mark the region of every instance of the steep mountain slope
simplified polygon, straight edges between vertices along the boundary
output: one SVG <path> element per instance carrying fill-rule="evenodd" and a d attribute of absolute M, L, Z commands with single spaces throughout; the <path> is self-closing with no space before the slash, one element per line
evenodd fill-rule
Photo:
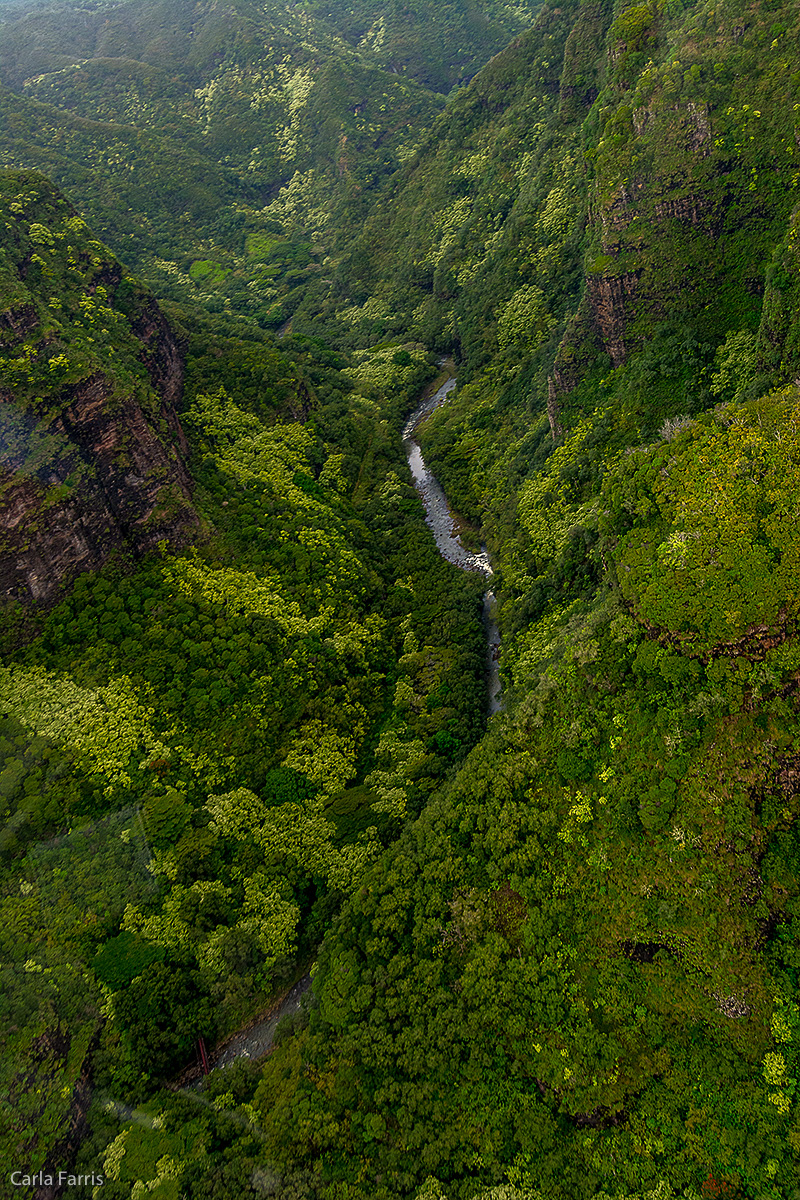
<path fill-rule="evenodd" d="M 614 13 L 610 4 L 584 3 L 550 8 L 530 31 L 481 73 L 440 118 L 426 145 L 396 184 L 394 200 L 371 221 L 341 280 L 356 298 L 368 289 L 371 307 L 399 326 L 422 329 L 459 348 L 468 369 L 512 343 L 513 305 L 502 315 L 519 285 L 543 291 L 541 323 L 558 322 L 583 291 L 574 278 L 576 261 L 584 260 L 586 302 L 555 365 L 565 391 L 574 379 L 575 340 L 582 344 L 588 319 L 615 367 L 658 321 L 681 320 L 701 338 L 719 342 L 731 326 L 756 327 L 768 261 L 785 228 L 795 185 L 795 17 L 789 6 L 755 7 L 745 20 L 723 10 L 629 7 Z M 708 305 L 708 292 L 722 289 L 724 304 Z M 598 55 L 598 42 L 606 38 L 606 55 Z"/>
<path fill-rule="evenodd" d="M 56 7 L 0 26 L 0 80 L 18 90 L 0 90 L 0 162 L 7 167 L 40 169 L 65 188 L 112 247 L 165 293 L 203 303 L 212 311 L 235 311 L 274 328 L 286 321 L 337 239 L 361 225 L 372 195 L 413 149 L 420 132 L 442 105 L 441 99 L 414 82 L 383 71 L 369 56 L 351 49 L 326 27 L 295 8 L 277 4 L 265 6 L 123 5 L 101 14 Z M 294 210 L 299 193 L 315 220 L 298 228 Z"/>
<path fill-rule="evenodd" d="M 532 327 L 520 347 L 528 353 L 537 336 L 548 332 L 555 322 L 548 303 L 562 319 L 574 306 L 580 283 L 580 258 L 583 229 L 582 166 L 574 145 L 577 125 L 563 126 L 553 108 L 566 46 L 574 18 L 569 6 L 546 10 L 533 27 L 493 60 L 437 119 L 416 156 L 393 180 L 393 194 L 372 212 L 361 237 L 342 255 L 334 286 L 313 310 L 314 289 L 298 315 L 298 329 L 308 309 L 311 320 L 328 320 L 336 338 L 359 342 L 384 332 L 410 329 L 429 344 L 457 350 L 467 374 L 497 351 L 496 312 L 518 292 L 519 323 Z"/>
<path fill-rule="evenodd" d="M 798 785 L 798 406 L 795 367 L 797 11 L 773 2 L 735 12 L 715 6 L 564 5 L 550 11 L 458 97 L 338 274 L 339 293 L 321 313 L 354 342 L 409 328 L 462 353 L 468 385 L 431 420 L 422 438 L 450 492 L 485 530 L 500 566 L 504 675 L 511 704 L 458 775 L 366 879 L 323 948 L 309 1033 L 271 1058 L 251 1101 L 265 1127 L 266 1156 L 290 1193 L 325 1196 L 414 1197 L 794 1197 L 798 1170 Z M 597 61 L 598 30 L 605 29 L 605 61 Z"/>
<path fill-rule="evenodd" d="M 221 5 L 165 3 L 161 0 L 125 1 L 96 8 L 65 3 L 35 9 L 23 3 L 1 9 L 4 28 L 0 48 L 0 76 L 15 89 L 28 80 L 92 60 L 131 59 L 198 81 L 234 49 L 256 59 L 288 42 L 312 44 L 319 50 L 326 39 L 333 51 L 344 42 L 367 61 L 395 74 L 401 73 L 435 91 L 445 92 L 472 75 L 534 19 L 539 3 L 504 4 L 491 0 L 469 3 L 433 4 L 426 0 L 404 7 L 361 0 L 356 4 L 310 0 L 296 5 L 238 0 Z"/>
<path fill-rule="evenodd" d="M 36 175 L 5 175 L 0 182 L 0 214 L 5 232 L 0 305 L 0 401 L 3 427 L 0 466 L 2 477 L 0 583 L 5 601 L 51 601 L 82 572 L 100 567 L 113 551 L 123 548 L 141 555 L 165 539 L 178 546 L 191 538 L 200 523 L 190 501 L 190 482 L 184 459 L 189 448 L 176 411 L 181 398 L 183 369 L 176 343 L 152 296 L 144 292 L 89 233 L 84 222 L 53 187 Z"/>
<path fill-rule="evenodd" d="M 264 1006 L 304 965 L 360 873 L 475 743 L 485 724 L 479 587 L 440 559 L 425 530 L 419 499 L 405 480 L 396 417 L 434 371 L 425 349 L 409 343 L 377 384 L 370 356 L 355 364 L 317 345 L 286 340 L 279 352 L 265 335 L 191 313 L 192 330 L 169 325 L 149 293 L 124 270 L 52 185 L 29 173 L 0 177 L 4 229 L 0 412 L 3 422 L 3 583 L 27 605 L 4 604 L 0 622 L 4 659 L 0 672 L 0 970 L 2 974 L 2 1155 L 40 1169 L 73 1158 L 90 1120 L 103 1145 L 118 1132 L 101 1094 L 125 1105 L 145 1099 L 192 1060 L 197 1037 L 224 1034 Z"/>
<path fill-rule="evenodd" d="M 94 1069 L 117 1106 L 95 1107 L 78 1162 L 108 1174 L 107 1195 L 332 1200 L 796 1200 L 800 1161 L 800 847 L 800 610 L 797 151 L 800 19 L 789 2 L 636 4 L 570 0 L 552 6 L 449 103 L 391 179 L 355 193 L 364 228 L 345 222 L 292 299 L 293 331 L 277 350 L 262 333 L 207 319 L 190 339 L 188 412 L 199 507 L 217 533 L 199 552 L 154 560 L 131 576 L 87 579 L 5 674 L 8 801 L 17 841 L 9 846 L 3 928 L 15 1014 L 27 1014 L 33 971 L 60 982 L 65 1027 L 82 1031 L 71 1058 L 41 1006 L 15 1034 L 9 1090 L 61 1053 L 43 1146 L 78 1090 L 82 1047 L 99 1037 Z M 395 428 L 432 367 L 426 347 L 458 354 L 462 386 L 422 429 L 425 453 L 495 558 L 507 710 L 481 731 L 475 587 L 437 561 L 404 476 Z M 210 1078 L 201 1101 L 159 1087 L 199 1035 L 230 1027 L 260 990 L 275 987 L 324 930 L 311 1006 L 260 1069 L 243 1066 Z M 68 875 L 75 899 L 58 910 L 63 860 L 31 842 L 77 813 L 95 822 L 101 876 L 119 878 L 108 902 L 85 864 Z M 279 240 L 325 245 L 313 179 L 281 192 Z M 99 826 L 121 804 L 141 805 L 152 858 L 134 824 Z M 332 8 L 344 35 L 362 38 L 368 7 L 352 7 L 352 27 Z M 86 986 L 79 1006 L 64 963 L 78 960 Z M 207 285 L 224 267 L 216 247 L 202 262 Z M 90 721 L 52 724 L 57 705 Z M 108 707 L 119 713 L 114 740 L 105 736 Z M 51 811 L 41 780 L 59 779 Z M 69 81 L 47 79 L 63 103 Z"/>
<path fill-rule="evenodd" d="M 412 6 L 395 1 L 389 4 L 366 0 L 346 4 L 338 0 L 305 0 L 304 8 L 327 21 L 351 44 L 368 53 L 386 69 L 409 75 L 434 91 L 445 92 L 469 80 L 493 54 L 503 49 L 508 42 L 531 23 L 541 5 L 537 3 L 510 4 L 490 2 L 464 4 L 452 1 L 443 3 L 419 0 Z"/>
<path fill-rule="evenodd" d="M 414 11 L 302 7 L 276 3 L 257 5 L 123 3 L 95 10 L 58 4 L 45 10 L 9 10 L 0 29 L 0 81 L 18 94 L 0 93 L 5 132 L 0 132 L 0 160 L 5 167 L 41 169 L 67 190 L 114 249 L 166 293 L 244 314 L 271 328 L 286 322 L 317 275 L 329 276 L 329 264 L 359 229 L 392 173 L 409 158 L 443 102 L 430 88 L 445 90 L 473 72 L 533 17 L 536 6 L 471 5 L 423 6 Z"/>
<path fill-rule="evenodd" d="M 428 455 L 458 507 L 501 547 L 507 569 L 531 576 L 531 555 L 522 552 L 526 525 L 515 499 L 526 476 L 537 471 L 556 434 L 600 408 L 603 414 L 573 467 L 575 491 L 585 499 L 597 489 L 596 446 L 613 435 L 622 444 L 653 434 L 668 419 L 701 410 L 717 400 L 793 377 L 782 348 L 793 343 L 789 325 L 791 270 L 771 265 L 773 255 L 786 257 L 796 184 L 796 18 L 790 6 L 755 6 L 744 21 L 717 8 L 653 9 L 584 3 L 547 9 L 532 29 L 486 68 L 440 117 L 427 144 L 396 178 L 394 194 L 367 223 L 364 234 L 339 263 L 334 289 L 309 292 L 294 321 L 299 330 L 322 320 L 335 337 L 352 343 L 407 331 L 461 358 L 462 402 L 439 412 L 424 433 Z"/>

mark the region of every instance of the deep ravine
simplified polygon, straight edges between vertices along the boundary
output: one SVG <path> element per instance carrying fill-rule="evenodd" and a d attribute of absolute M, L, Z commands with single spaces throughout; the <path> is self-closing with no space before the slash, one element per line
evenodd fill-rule
<path fill-rule="evenodd" d="M 466 571 L 477 571 L 489 579 L 493 573 L 486 547 L 477 553 L 465 548 L 458 535 L 456 522 L 443 489 L 425 463 L 419 444 L 413 435 L 419 424 L 437 408 L 448 401 L 456 387 L 455 377 L 448 377 L 435 393 L 423 399 L 409 417 L 403 430 L 403 444 L 415 484 L 422 498 L 426 513 L 426 520 L 433 533 L 439 553 L 448 561 Z M 241 1056 L 257 1061 L 267 1055 L 271 1049 L 275 1029 L 281 1017 L 299 1010 L 303 995 L 312 984 L 309 974 L 298 981 L 281 1001 L 267 1013 L 229 1037 L 211 1056 L 211 1067 L 224 1067 Z M 493 591 L 489 589 L 484 595 L 483 616 L 487 645 L 487 679 L 489 716 L 502 710 L 502 699 L 499 669 L 500 635 L 496 617 L 496 603 Z M 199 1070 L 188 1073 L 199 1082 Z"/>

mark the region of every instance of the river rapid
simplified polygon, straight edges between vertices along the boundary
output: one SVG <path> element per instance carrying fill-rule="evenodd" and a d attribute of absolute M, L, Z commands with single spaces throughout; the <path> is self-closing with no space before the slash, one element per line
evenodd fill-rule
<path fill-rule="evenodd" d="M 445 559 L 463 570 L 480 572 L 488 581 L 493 572 L 485 546 L 478 552 L 471 551 L 463 545 L 457 530 L 457 524 L 443 489 L 425 463 L 420 446 L 415 434 L 421 423 L 437 409 L 449 401 L 456 387 L 456 379 L 450 376 L 434 394 L 423 399 L 409 417 L 403 430 L 403 445 L 415 485 L 421 496 L 426 511 L 426 521 L 433 533 L 438 550 Z M 496 603 L 493 591 L 489 589 L 484 595 L 483 618 L 487 642 L 488 711 L 490 715 L 502 710 L 502 700 L 499 670 L 500 636 L 496 618 Z"/>

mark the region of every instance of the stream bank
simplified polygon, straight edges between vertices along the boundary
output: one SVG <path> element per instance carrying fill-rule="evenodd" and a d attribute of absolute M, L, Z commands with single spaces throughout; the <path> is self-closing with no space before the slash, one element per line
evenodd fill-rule
<path fill-rule="evenodd" d="M 488 581 L 493 573 L 486 546 L 476 553 L 464 546 L 458 533 L 458 525 L 441 485 L 425 463 L 420 446 L 414 435 L 421 422 L 450 398 L 456 387 L 456 379 L 450 375 L 432 395 L 423 398 L 408 419 L 403 430 L 403 445 L 415 485 L 423 500 L 427 523 L 432 531 L 440 554 L 462 570 L 480 572 Z M 271 1050 L 276 1026 L 283 1016 L 297 1012 L 300 1008 L 303 996 L 311 985 L 310 973 L 301 979 L 267 1012 L 253 1019 L 249 1025 L 231 1035 L 211 1053 L 209 1065 L 213 1068 L 226 1066 L 242 1056 L 257 1062 Z M 503 709 L 499 669 L 500 635 L 496 617 L 496 599 L 493 591 L 489 588 L 483 598 L 483 620 L 486 637 L 487 673 L 487 708 L 490 716 Z M 201 1071 L 195 1067 L 184 1073 L 179 1082 L 184 1086 L 201 1082 Z"/>
<path fill-rule="evenodd" d="M 466 571 L 477 571 L 488 579 L 494 574 L 485 545 L 479 552 L 470 551 L 463 543 L 458 533 L 458 526 L 443 488 L 425 463 L 419 442 L 414 435 L 422 422 L 438 408 L 449 401 L 456 387 L 456 379 L 450 375 L 432 395 L 424 397 L 408 418 L 403 430 L 403 445 L 415 485 L 421 496 L 425 510 L 427 523 L 432 530 L 439 553 L 449 562 Z M 502 710 L 502 699 L 499 669 L 500 635 L 496 617 L 496 599 L 491 589 L 484 595 L 483 616 L 487 645 L 487 705 L 490 716 Z"/>
<path fill-rule="evenodd" d="M 274 1001 L 269 1009 L 252 1018 L 248 1024 L 231 1034 L 208 1053 L 208 1066 L 210 1070 L 227 1066 L 241 1058 L 258 1061 L 266 1056 L 271 1050 L 277 1026 L 283 1016 L 292 1016 L 300 1010 L 304 996 L 311 986 L 311 975 L 308 971 L 303 977 L 296 981 L 288 991 Z M 201 1065 L 197 1063 L 186 1068 L 172 1085 L 178 1089 L 202 1087 L 203 1071 Z"/>

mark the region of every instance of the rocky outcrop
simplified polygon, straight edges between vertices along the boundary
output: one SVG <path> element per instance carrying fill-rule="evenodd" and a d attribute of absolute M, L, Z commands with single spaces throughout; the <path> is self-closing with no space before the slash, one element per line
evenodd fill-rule
<path fill-rule="evenodd" d="M 124 549 L 139 556 L 166 540 L 173 547 L 187 543 L 200 525 L 191 501 L 191 482 L 185 463 L 188 448 L 178 415 L 184 367 L 176 340 L 155 301 L 93 237 L 64 197 L 39 175 L 0 173 L 0 207 L 7 225 L 9 253 L 0 272 L 0 294 L 9 297 L 0 316 L 0 594 L 6 602 L 51 604 L 79 573 L 99 568 L 113 552 Z"/>
<path fill-rule="evenodd" d="M 166 319 L 153 298 L 149 296 L 147 301 L 133 317 L 131 324 L 133 333 L 141 342 L 143 349 L 142 358 L 154 388 L 162 398 L 162 414 L 178 447 L 184 456 L 189 450 L 177 414 L 181 402 L 184 371 L 179 349 Z"/>
<path fill-rule="evenodd" d="M 627 320 L 626 310 L 635 298 L 640 272 L 634 271 L 618 275 L 590 275 L 587 280 L 593 315 L 597 326 L 600 330 L 605 348 L 615 368 L 623 364 L 627 355 L 624 337 Z"/>
<path fill-rule="evenodd" d="M 48 425 L 32 429 L 8 393 L 0 393 L 6 416 L 17 417 L 16 454 L 5 438 L 0 450 L 0 592 L 5 598 L 45 604 L 57 596 L 63 585 L 84 571 L 99 568 L 112 552 L 125 546 L 140 555 L 165 540 L 173 545 L 186 543 L 199 524 L 190 500 L 190 481 L 179 448 L 186 443 L 174 408 L 165 405 L 168 436 L 159 436 L 132 397 L 117 408 L 109 380 L 97 374 L 77 385 L 61 413 Z"/>
<path fill-rule="evenodd" d="M 708 200 L 702 196 L 690 194 L 681 196 L 670 197 L 654 202 L 654 212 L 656 221 L 677 220 L 686 225 L 690 225 L 696 228 L 700 226 L 709 208 Z"/>
<path fill-rule="evenodd" d="M 15 344 L 23 340 L 28 333 L 36 327 L 38 319 L 35 307 L 31 304 L 23 304 L 0 314 L 0 333 L 6 333 L 4 340 L 8 343 Z"/>
<path fill-rule="evenodd" d="M 588 290 L 583 295 L 577 310 L 568 323 L 557 352 L 553 368 L 553 378 L 558 396 L 567 396 L 598 360 L 598 356 L 605 354 L 605 348 L 600 331 L 596 323 Z"/>

